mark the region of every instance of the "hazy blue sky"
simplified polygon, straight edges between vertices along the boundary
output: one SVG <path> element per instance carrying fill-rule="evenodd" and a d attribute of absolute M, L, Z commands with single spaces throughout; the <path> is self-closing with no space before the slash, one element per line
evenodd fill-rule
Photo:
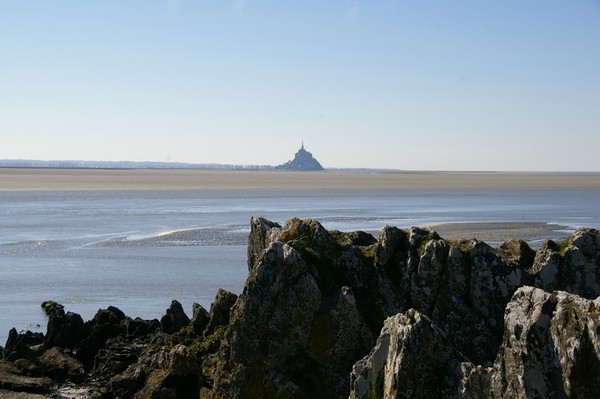
<path fill-rule="evenodd" d="M 140 160 L 250 164 L 280 164 L 292 157 L 302 141 L 325 167 L 362 167 L 422 170 L 600 170 L 600 0 L 402 0 L 340 1 L 94 0 L 0 0 L 0 159 Z"/>

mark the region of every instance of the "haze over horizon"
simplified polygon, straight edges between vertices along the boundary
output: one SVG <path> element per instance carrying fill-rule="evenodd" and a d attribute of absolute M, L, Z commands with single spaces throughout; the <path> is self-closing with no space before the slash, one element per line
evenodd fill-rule
<path fill-rule="evenodd" d="M 0 5 L 0 159 L 143 161 L 261 165 L 278 165 L 292 158 L 304 139 L 305 147 L 327 168 L 373 168 L 409 170 L 538 171 L 600 171 L 600 45 L 600 0 L 569 2 L 554 0 L 482 2 L 472 0 L 411 2 L 401 0 L 309 2 L 262 2 L 239 0 L 220 2 L 181 0 L 148 1 L 3 0 Z"/>

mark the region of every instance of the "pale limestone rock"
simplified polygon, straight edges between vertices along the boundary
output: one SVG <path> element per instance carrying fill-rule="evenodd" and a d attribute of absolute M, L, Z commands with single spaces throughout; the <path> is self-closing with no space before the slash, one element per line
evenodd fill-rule
<path fill-rule="evenodd" d="M 505 331 L 503 344 L 495 363 L 492 379 L 492 394 L 497 397 L 594 397 L 600 390 L 600 298 L 593 301 L 561 291 L 550 293 L 531 287 L 523 287 L 516 292 L 507 308 L 505 318 Z"/>
<path fill-rule="evenodd" d="M 564 255 L 561 269 L 559 272 L 559 282 L 557 288 L 565 291 L 575 293 L 585 298 L 592 299 L 600 295 L 600 231 L 592 229 L 578 229 L 569 239 L 569 245 L 566 250 Z"/>
<path fill-rule="evenodd" d="M 432 323 L 430 319 L 413 309 L 387 319 L 375 346 L 368 355 L 354 365 L 351 375 L 351 390 L 349 399 L 363 399 L 375 397 L 388 398 L 432 398 L 449 393 L 449 384 L 445 376 L 452 374 L 458 363 L 451 361 L 457 357 L 455 351 L 448 343 L 443 332 Z"/>
<path fill-rule="evenodd" d="M 273 236 L 281 226 L 264 218 L 258 217 L 252 217 L 250 223 L 251 232 L 248 239 L 248 246 L 247 250 L 248 254 L 248 270 L 251 272 L 255 264 L 260 258 L 265 250 L 273 239 Z"/>

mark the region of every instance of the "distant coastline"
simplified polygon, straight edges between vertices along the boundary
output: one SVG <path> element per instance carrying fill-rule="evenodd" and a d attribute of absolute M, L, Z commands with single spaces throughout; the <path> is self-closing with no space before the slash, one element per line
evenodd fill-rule
<path fill-rule="evenodd" d="M 287 170 L 280 167 L 283 165 L 269 165 L 204 163 L 165 162 L 155 161 L 93 161 L 71 160 L 35 160 L 13 159 L 0 159 L 0 168 L 27 169 L 117 169 L 182 169 L 205 170 Z M 325 170 L 336 171 L 369 172 L 398 172 L 403 170 L 398 169 L 374 168 L 325 168 Z"/>
<path fill-rule="evenodd" d="M 13 159 L 4 159 L 0 161 L 0 168 L 35 168 L 44 169 L 48 168 L 65 169 L 200 169 L 251 170 L 270 170 L 276 167 L 267 165 L 242 165 L 230 164 L 208 163 L 157 162 L 151 161 L 94 161 L 72 160 L 35 160 Z"/>

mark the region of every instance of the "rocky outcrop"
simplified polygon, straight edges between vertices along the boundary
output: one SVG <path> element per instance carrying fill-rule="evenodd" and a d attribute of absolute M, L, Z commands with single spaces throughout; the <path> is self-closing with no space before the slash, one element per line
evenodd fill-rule
<path fill-rule="evenodd" d="M 491 371 L 491 395 L 495 397 L 567 397 L 588 398 L 595 397 L 600 390 L 600 298 L 589 300 L 561 291 L 550 293 L 530 287 L 523 287 L 516 292 L 506 310 L 503 344 Z"/>
<path fill-rule="evenodd" d="M 459 356 L 448 342 L 444 333 L 431 320 L 414 309 L 386 319 L 380 335 L 369 355 L 356 363 L 352 369 L 350 399 L 377 398 L 421 398 L 448 397 L 452 392 L 453 383 L 448 376 L 453 376 L 456 366 L 456 360 Z"/>
<path fill-rule="evenodd" d="M 361 250 L 351 246 L 344 247 L 317 222 L 292 219 L 276 232 L 271 231 L 272 237 L 276 237 L 250 267 L 250 274 L 243 292 L 231 311 L 231 321 L 226 333 L 227 344 L 219 354 L 215 385 L 209 396 L 216 397 L 338 397 L 348 391 L 347 369 L 373 344 L 375 338 L 360 308 L 363 295 L 351 286 L 350 276 L 353 269 L 374 269 Z M 342 241 L 345 237 L 341 232 L 336 238 Z M 259 221 L 254 219 L 251 226 L 259 226 Z"/>
<path fill-rule="evenodd" d="M 219 327 L 228 325 L 230 320 L 230 311 L 237 299 L 237 295 L 222 289 L 219 289 L 213 302 L 208 317 L 208 322 L 204 332 L 207 335 L 211 334 Z"/>
<path fill-rule="evenodd" d="M 4 361 L 0 363 L 0 392 L 3 398 L 5 394 L 4 390 L 29 394 L 49 394 L 52 390 L 53 381 L 50 378 L 32 375 L 28 375 L 21 370 L 17 365 L 9 362 Z"/>
<path fill-rule="evenodd" d="M 229 319 L 229 311 L 238 296 L 220 289 L 209 313 L 197 303 L 193 305 L 193 319 L 188 318 L 179 302 L 173 301 L 160 322 L 156 320 L 131 319 L 114 306 L 99 311 L 91 321 L 79 323 L 80 316 L 69 312 L 65 313 L 63 306 L 54 302 L 43 302 L 42 307 L 48 316 L 48 330 L 46 335 L 28 332 L 18 333 L 12 329 L 7 343 L 7 347 L 3 352 L 4 361 L 0 363 L 0 388 L 16 392 L 47 394 L 61 398 L 69 386 L 77 386 L 77 393 L 64 394 L 70 398 L 145 398 L 150 397 L 173 398 L 197 398 L 201 386 L 205 385 L 201 362 L 196 353 L 206 356 L 217 351 L 221 343 L 212 330 L 218 330 L 222 337 L 223 330 Z"/>
<path fill-rule="evenodd" d="M 20 359 L 25 359 L 32 362 L 43 353 L 44 342 L 45 338 L 43 334 L 29 331 L 18 333 L 16 329 L 12 328 L 9 332 L 6 344 L 2 354 L 2 358 L 7 361 L 14 361 Z"/>
<path fill-rule="evenodd" d="M 434 325 L 431 320 L 412 309 L 387 319 L 375 346 L 369 354 L 353 366 L 349 399 L 359 399 L 373 397 L 398 398 L 429 398 L 433 397 L 456 398 L 594 398 L 600 389 L 600 335 L 599 298 L 593 301 L 561 291 L 550 293 L 531 287 L 522 287 L 515 293 L 506 310 L 503 343 L 493 365 L 489 368 L 474 364 L 461 356 L 446 339 L 446 334 Z"/>
<path fill-rule="evenodd" d="M 173 300 L 170 306 L 167 310 L 165 315 L 161 318 L 160 322 L 161 326 L 161 331 L 168 334 L 171 334 L 179 331 L 183 328 L 188 326 L 190 322 L 189 317 L 185 313 L 181 304 L 177 300 Z"/>
<path fill-rule="evenodd" d="M 262 218 L 252 218 L 248 246 L 248 278 L 240 296 L 219 290 L 209 311 L 194 303 L 191 321 L 177 301 L 173 301 L 161 320 L 130 319 L 114 306 L 100 311 L 88 322 L 51 301 L 42 305 L 49 319 L 46 335 L 12 331 L 3 352 L 5 369 L 0 369 L 0 388 L 40 385 L 27 391 L 60 396 L 57 389 L 71 383 L 88 390 L 84 396 L 108 398 L 216 398 L 287 397 L 302 398 L 433 397 L 466 398 L 497 397 L 588 397 L 600 389 L 600 353 L 598 308 L 600 292 L 600 231 L 581 228 L 563 242 L 546 241 L 536 252 L 523 241 L 510 240 L 495 249 L 477 240 L 447 241 L 431 229 L 383 227 L 377 239 L 368 233 L 329 231 L 315 220 L 291 219 L 281 225 Z M 21 379 L 22 385 L 10 383 Z"/>
<path fill-rule="evenodd" d="M 142 352 L 137 359 L 122 372 L 112 377 L 108 383 L 108 389 L 105 394 L 111 397 L 134 398 L 141 398 L 162 397 L 169 398 L 198 397 L 199 388 L 202 380 L 200 364 L 192 349 L 178 342 L 177 337 L 170 336 L 159 332 Z"/>
<path fill-rule="evenodd" d="M 72 348 L 80 344 L 83 339 L 91 333 L 90 324 L 86 325 L 80 315 L 70 312 L 65 313 L 63 306 L 53 301 L 46 301 L 40 305 L 48 318 L 48 324 L 46 338 L 44 344 L 44 348 L 50 348 L 56 346 L 64 348 Z"/>
<path fill-rule="evenodd" d="M 523 241 L 508 241 L 497 249 L 477 240 L 454 242 L 444 240 L 431 230 L 414 228 L 404 231 L 391 227 L 383 228 L 378 241 L 359 239 L 360 234 L 326 231 L 317 221 L 292 219 L 280 227 L 264 220 L 253 219 L 250 274 L 243 292 L 233 309 L 224 347 L 219 354 L 215 384 L 206 397 L 313 397 L 317 392 L 327 397 L 346 397 L 351 363 L 359 360 L 359 354 L 374 345 L 386 318 L 400 314 L 411 328 L 405 331 L 403 340 L 426 341 L 440 350 L 430 358 L 429 372 L 409 373 L 412 382 L 394 384 L 394 393 L 401 387 L 424 386 L 419 392 L 426 392 L 435 385 L 426 376 L 445 379 L 434 388 L 445 396 L 461 387 L 463 369 L 472 371 L 465 386 L 484 386 L 484 381 L 491 381 L 490 374 L 482 372 L 495 365 L 506 331 L 504 313 L 515 292 L 523 285 L 545 280 L 548 288 L 548 269 L 557 258 L 552 255 L 541 258 Z M 554 246 L 559 262 L 557 276 L 550 287 L 566 287 L 559 274 L 574 268 L 586 278 L 576 278 L 569 288 L 573 293 L 587 296 L 600 295 L 600 290 L 592 283 L 598 270 L 597 241 L 598 231 L 581 229 L 573 235 L 566 245 L 546 242 L 543 247 L 547 253 Z M 403 360 L 415 368 L 419 360 Z M 404 381 L 408 376 L 401 374 L 393 378 Z M 416 348 L 403 341 L 401 348 Z"/>
<path fill-rule="evenodd" d="M 581 228 L 563 243 L 545 242 L 536 253 L 522 242 L 507 242 L 499 247 L 498 258 L 479 242 L 467 248 L 474 265 L 478 268 L 475 281 L 470 283 L 471 300 L 478 298 L 474 303 L 480 324 L 487 316 L 476 304 L 501 303 L 518 285 L 517 273 L 521 273 L 521 283 L 525 280 L 538 286 L 518 288 L 505 307 L 502 323 L 502 340 L 492 365 L 471 354 L 464 358 L 465 347 L 458 338 L 462 333 L 465 340 L 481 340 L 482 336 L 471 333 L 472 325 L 448 325 L 433 312 L 431 320 L 420 314 L 417 318 L 413 309 L 388 319 L 372 352 L 353 367 L 351 398 L 364 398 L 376 392 L 390 398 L 411 397 L 499 398 L 516 397 L 594 397 L 600 387 L 600 350 L 598 309 L 600 290 L 597 279 L 600 268 L 598 245 L 599 231 Z M 466 292 L 455 283 L 468 280 L 460 276 L 473 278 L 474 272 L 453 274 L 458 280 L 449 279 L 447 285 L 449 291 Z M 438 348 L 426 350 L 438 353 L 433 357 L 410 351 L 405 347 L 417 339 L 422 346 Z M 406 395 L 399 381 L 415 386 L 434 381 L 441 382 Z M 419 325 L 425 325 L 429 328 L 417 333 Z M 571 293 L 562 291 L 546 292 L 557 288 L 566 289 Z M 452 254 L 445 265 L 452 268 Z M 455 296 L 448 304 L 456 308 Z M 416 366 L 421 373 L 411 373 Z M 479 326 L 479 332 L 483 332 L 486 326 Z M 389 342 L 402 342 L 393 347 Z M 592 301 L 581 297 L 598 298 Z M 434 324 L 442 328 L 435 331 Z M 499 314 L 492 309 L 489 314 Z M 488 323 L 489 328 L 496 323 Z"/>

